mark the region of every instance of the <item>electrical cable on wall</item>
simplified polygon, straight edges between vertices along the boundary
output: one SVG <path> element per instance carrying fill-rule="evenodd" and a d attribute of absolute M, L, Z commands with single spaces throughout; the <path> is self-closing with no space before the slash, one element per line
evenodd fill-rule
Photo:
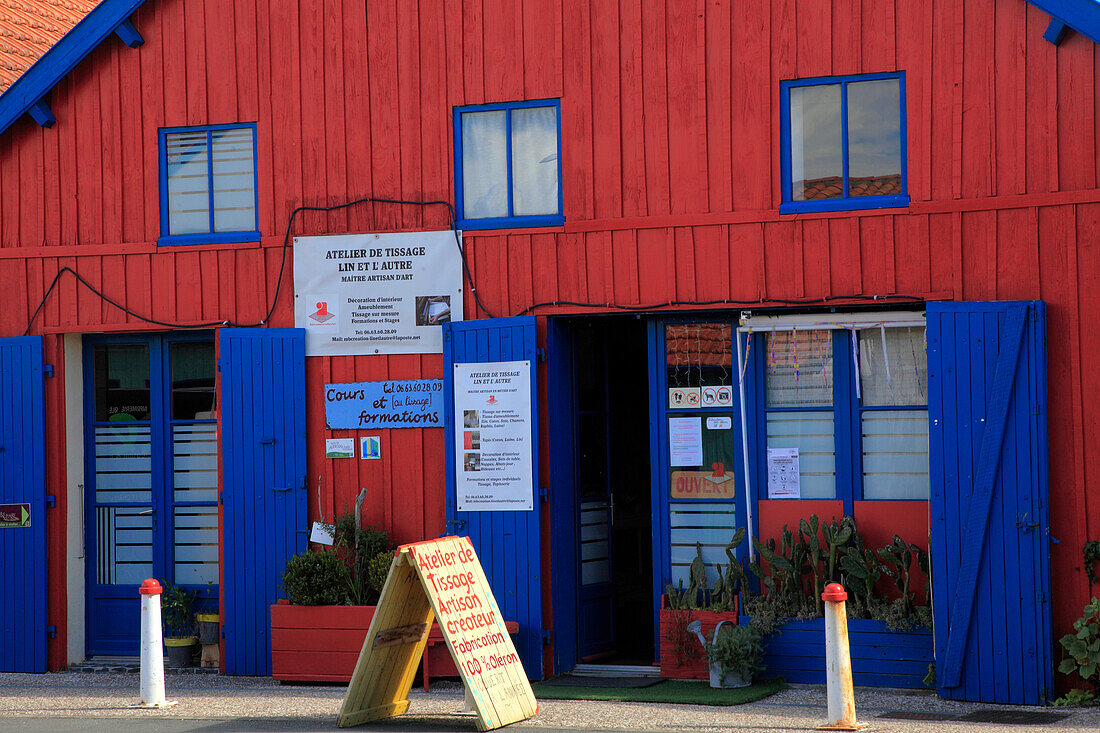
<path fill-rule="evenodd" d="M 897 294 L 898 295 L 847 295 L 827 296 L 819 298 L 797 299 L 764 298 L 748 301 L 741 301 L 725 299 L 699 300 L 671 300 L 647 304 L 625 305 L 609 302 L 601 302 L 597 303 L 560 300 L 539 302 L 528 306 L 515 315 L 519 316 L 526 315 L 539 308 L 565 306 L 591 308 L 599 308 L 632 312 L 653 311 L 669 308 L 681 307 L 722 306 L 737 308 L 745 308 L 755 306 L 805 306 L 824 305 L 837 302 L 872 302 L 876 303 L 899 302 L 924 303 L 927 297 Z"/>
<path fill-rule="evenodd" d="M 85 287 L 99 298 L 130 316 L 148 324 L 169 328 L 258 327 L 266 325 L 274 312 L 281 289 L 294 221 L 300 212 L 309 211 L 326 213 L 366 203 L 383 203 L 401 205 L 430 206 L 441 205 L 447 207 L 457 248 L 459 252 L 464 276 L 477 308 L 489 318 L 496 317 L 481 301 L 468 266 L 464 250 L 455 225 L 455 210 L 450 202 L 440 200 L 422 201 L 369 197 L 363 197 L 350 201 L 329 206 L 301 205 L 292 211 L 285 230 L 279 272 L 274 293 L 265 317 L 256 323 L 242 323 L 231 320 L 224 320 L 195 323 L 182 323 L 159 320 L 142 315 L 124 306 L 97 289 L 72 268 L 65 266 L 57 272 L 28 322 L 24 335 L 29 335 L 34 322 L 64 273 L 69 272 Z M 880 296 L 855 295 L 851 296 L 829 296 L 813 299 L 787 299 L 765 298 L 751 301 L 717 300 L 673 300 L 648 304 L 624 305 L 608 302 L 596 303 L 560 300 L 539 302 L 528 306 L 519 312 L 517 316 L 526 315 L 539 308 L 565 306 L 587 308 L 601 308 L 631 312 L 652 311 L 677 307 L 698 307 L 713 306 L 742 307 L 776 305 L 791 305 L 796 306 L 821 305 L 839 301 L 866 301 L 870 302 L 893 301 L 924 302 L 924 297 L 904 295 Z"/>
<path fill-rule="evenodd" d="M 85 287 L 99 298 L 130 316 L 148 324 L 170 328 L 206 328 L 218 326 L 225 327 L 258 327 L 266 325 L 276 308 L 283 278 L 293 225 L 297 215 L 302 211 L 329 212 L 365 203 L 381 203 L 422 206 L 442 205 L 447 207 L 450 217 L 451 227 L 462 264 L 464 276 L 478 308 L 490 318 L 496 317 L 481 303 L 466 261 L 465 253 L 455 226 L 455 209 L 448 201 L 421 201 L 366 197 L 354 200 L 329 206 L 302 205 L 292 211 L 285 230 L 279 271 L 275 291 L 266 314 L 260 321 L 253 323 L 241 323 L 231 320 L 223 320 L 198 323 L 179 323 L 154 319 L 140 314 L 117 302 L 91 284 L 71 267 L 65 266 L 57 272 L 29 320 L 23 335 L 29 335 L 34 322 L 64 273 L 69 272 Z"/>

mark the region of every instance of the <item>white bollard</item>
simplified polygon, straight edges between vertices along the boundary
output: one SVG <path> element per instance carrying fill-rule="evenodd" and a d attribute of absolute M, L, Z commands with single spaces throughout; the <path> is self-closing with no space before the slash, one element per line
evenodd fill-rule
<path fill-rule="evenodd" d="M 817 730 L 862 730 L 870 724 L 856 722 L 856 717 L 845 604 L 847 597 L 846 590 L 838 583 L 829 583 L 821 597 L 825 604 L 826 662 L 827 683 L 828 723 Z"/>
<path fill-rule="evenodd" d="M 140 686 L 140 702 L 130 707 L 150 708 L 162 708 L 176 706 L 176 702 L 165 699 L 160 597 L 163 588 L 155 578 L 145 579 L 139 589 L 141 600 Z"/>

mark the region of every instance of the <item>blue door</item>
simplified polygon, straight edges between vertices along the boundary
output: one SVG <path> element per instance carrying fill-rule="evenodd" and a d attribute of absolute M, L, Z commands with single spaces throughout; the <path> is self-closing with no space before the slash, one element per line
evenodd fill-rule
<path fill-rule="evenodd" d="M 539 498 L 536 494 L 533 510 L 501 511 L 458 511 L 456 491 L 457 442 L 453 375 L 456 364 L 525 361 L 530 362 L 532 426 L 538 426 L 536 374 L 537 350 L 535 317 L 518 317 L 449 323 L 443 325 L 444 383 L 446 414 L 445 445 L 447 488 L 446 506 L 448 534 L 468 536 L 476 550 L 496 599 L 507 621 L 516 621 L 520 628 L 514 640 L 528 677 L 533 680 L 542 679 L 542 626 Z M 538 431 L 534 431 L 532 465 L 536 474 L 532 479 L 537 487 L 538 453 Z"/>
<path fill-rule="evenodd" d="M 87 655 L 135 655 L 139 652 L 140 606 L 137 586 L 151 576 L 198 592 L 208 608 L 216 603 L 218 566 L 217 449 L 214 379 L 214 347 L 212 333 L 91 337 L 85 340 L 85 494 Z"/>
<path fill-rule="evenodd" d="M 1051 696 L 1052 682 L 1046 398 L 1045 309 L 1043 302 L 961 303 L 929 303 L 927 310 L 931 495 L 930 500 L 931 526 L 930 546 L 938 694 L 943 697 L 993 703 L 1044 704 Z"/>
<path fill-rule="evenodd" d="M 3 562 L 4 581 L 0 583 L 0 672 L 46 672 L 46 539 L 43 345 L 41 336 L 0 339 L 0 556 Z"/>
<path fill-rule="evenodd" d="M 271 673 L 270 605 L 277 602 L 286 561 L 293 555 L 306 549 L 308 525 L 306 491 L 305 344 L 303 329 L 221 329 L 219 358 L 222 432 L 223 511 L 225 671 L 236 675 L 267 675 Z"/>

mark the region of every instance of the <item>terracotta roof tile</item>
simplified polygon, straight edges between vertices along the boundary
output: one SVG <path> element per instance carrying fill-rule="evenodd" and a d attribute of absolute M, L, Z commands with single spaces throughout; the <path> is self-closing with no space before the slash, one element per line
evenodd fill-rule
<path fill-rule="evenodd" d="M 6 91 L 8 87 L 95 7 L 100 0 L 0 0 L 0 94 Z"/>
<path fill-rule="evenodd" d="M 849 182 L 851 197 L 862 196 L 896 195 L 901 193 L 901 186 L 900 175 L 875 177 L 851 178 Z M 839 198 L 843 196 L 843 184 L 839 176 L 801 181 L 795 181 L 794 190 L 802 192 L 802 196 L 799 200 L 813 200 Z"/>

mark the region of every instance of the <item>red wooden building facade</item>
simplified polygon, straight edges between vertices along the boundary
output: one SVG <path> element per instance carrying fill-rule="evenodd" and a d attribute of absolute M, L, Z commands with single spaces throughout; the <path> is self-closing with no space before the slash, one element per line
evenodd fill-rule
<path fill-rule="evenodd" d="M 471 279 L 484 310 L 466 297 L 465 318 L 534 314 L 544 341 L 547 317 L 637 312 L 735 319 L 739 311 L 858 310 L 870 304 L 906 310 L 929 301 L 1045 301 L 1047 317 L 1049 505 L 1055 639 L 1069 628 L 1090 595 L 1079 554 L 1085 540 L 1100 537 L 1100 506 L 1090 490 L 1100 409 L 1084 387 L 1100 376 L 1095 294 L 1100 269 L 1095 237 L 1100 225 L 1100 98 L 1097 43 L 1071 30 L 1057 46 L 1044 38 L 1052 16 L 1024 0 L 880 0 L 608 1 L 363 3 L 340 0 L 154 0 L 136 5 L 130 20 L 145 42 L 133 49 L 111 35 L 55 82 L 47 101 L 57 123 L 43 128 L 25 114 L 0 134 L 0 335 L 42 334 L 53 377 L 46 382 L 46 471 L 56 505 L 48 510 L 49 668 L 82 658 L 81 571 L 73 571 L 86 477 L 73 449 L 84 385 L 69 373 L 80 353 L 80 335 L 178 331 L 145 320 L 216 330 L 219 322 L 258 323 L 278 328 L 294 325 L 292 276 L 281 268 L 291 212 L 298 206 L 328 207 L 364 197 L 455 202 L 454 107 L 560 98 L 561 225 L 465 231 L 463 241 Z M 903 72 L 903 155 L 907 206 L 783 214 L 781 81 Z M 356 436 L 356 432 L 325 430 L 324 383 L 444 377 L 441 355 L 346 356 L 306 359 L 309 517 L 331 517 L 368 486 L 363 520 L 383 524 L 399 542 L 435 537 L 445 530 L 444 434 L 440 429 L 383 430 L 384 461 L 328 461 L 324 438 Z M 258 238 L 246 242 L 157 246 L 162 232 L 159 136 L 161 129 L 254 122 Z M 302 211 L 293 221 L 293 235 L 445 229 L 452 225 L 447 207 L 366 203 L 328 212 Z M 552 627 L 551 509 L 542 503 L 545 627 Z M 541 390 L 541 486 L 554 482 L 549 419 L 556 406 Z M 912 503 L 878 511 L 868 531 L 887 540 Z M 758 520 L 763 534 L 798 515 L 761 501 Z M 97 296 L 74 273 L 132 314 Z M 545 673 L 555 664 L 552 644 L 545 653 Z M 910 521 L 915 541 L 929 525 Z"/>

